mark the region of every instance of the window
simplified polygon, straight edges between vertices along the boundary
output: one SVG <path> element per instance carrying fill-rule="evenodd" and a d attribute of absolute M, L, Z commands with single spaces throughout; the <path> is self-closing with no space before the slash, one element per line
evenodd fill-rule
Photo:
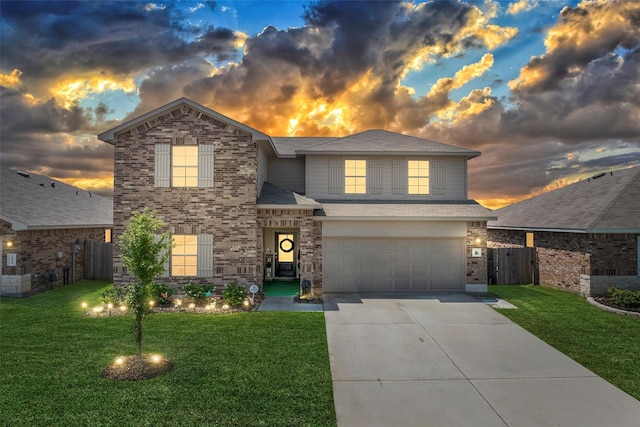
<path fill-rule="evenodd" d="M 173 235 L 174 246 L 175 245 L 172 251 L 171 262 L 171 276 L 197 276 L 198 260 L 198 236 L 194 235 Z"/>
<path fill-rule="evenodd" d="M 528 232 L 526 234 L 526 247 L 534 247 L 534 233 Z"/>
<path fill-rule="evenodd" d="M 429 194 L 429 160 L 409 160 L 407 164 L 408 168 L 408 194 Z"/>
<path fill-rule="evenodd" d="M 172 185 L 175 187 L 198 187 L 198 146 L 172 146 Z"/>
<path fill-rule="evenodd" d="M 345 194 L 366 194 L 366 160 L 345 160 Z"/>

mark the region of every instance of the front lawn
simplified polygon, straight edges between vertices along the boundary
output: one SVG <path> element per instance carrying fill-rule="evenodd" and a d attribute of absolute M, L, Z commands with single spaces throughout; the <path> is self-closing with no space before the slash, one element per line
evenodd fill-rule
<path fill-rule="evenodd" d="M 118 356 L 136 354 L 137 348 L 133 333 L 132 315 L 98 318 L 83 317 L 81 302 L 86 301 L 91 306 L 99 303 L 99 295 L 108 285 L 104 283 L 84 281 L 25 299 L 0 299 L 0 425 L 21 426 L 144 426 L 272 426 L 336 426 L 324 317 L 322 313 L 279 313 L 261 312 L 218 315 L 170 313 L 149 315 L 144 322 L 144 353 L 160 353 L 171 359 L 175 365 L 172 371 L 150 380 L 133 382 L 120 382 L 100 378 L 101 371 Z"/>
<path fill-rule="evenodd" d="M 640 400 L 640 318 L 613 314 L 592 306 L 582 297 L 562 291 L 540 286 L 511 286 L 490 286 L 488 291 L 516 305 L 518 309 L 504 309 L 498 311 L 595 373 L 629 394 Z"/>

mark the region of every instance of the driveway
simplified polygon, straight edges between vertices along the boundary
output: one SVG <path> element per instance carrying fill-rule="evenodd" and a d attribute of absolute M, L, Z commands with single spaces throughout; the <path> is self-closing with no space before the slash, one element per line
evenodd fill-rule
<path fill-rule="evenodd" d="M 323 295 L 336 412 L 339 426 L 428 426 L 432 427 L 495 426 L 595 426 L 640 426 L 640 402 L 612 385 L 515 324 L 482 302 L 466 294 L 443 294 L 420 296 L 333 294 Z"/>

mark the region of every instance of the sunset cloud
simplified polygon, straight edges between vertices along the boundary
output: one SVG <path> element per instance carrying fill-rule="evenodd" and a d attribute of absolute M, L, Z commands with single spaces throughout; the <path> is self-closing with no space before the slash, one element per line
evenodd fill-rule
<path fill-rule="evenodd" d="M 2 54 L 0 58 L 2 165 L 29 170 L 109 193 L 113 148 L 96 140 L 97 133 L 184 96 L 271 135 L 342 135 L 372 128 L 383 128 L 480 150 L 484 154 L 470 163 L 470 195 L 494 206 L 563 185 L 596 170 L 638 165 L 640 145 L 640 3 L 629 1 L 584 1 L 561 8 L 562 3 L 524 0 L 505 5 L 497 1 L 467 2 L 437 0 L 424 2 L 378 1 L 366 3 L 321 1 L 305 4 L 295 25 L 277 26 L 265 18 L 255 31 L 218 25 L 217 16 L 238 21 L 252 11 L 244 5 L 221 2 L 45 2 L 2 1 Z M 522 56 L 530 38 L 536 38 L 535 54 Z"/>

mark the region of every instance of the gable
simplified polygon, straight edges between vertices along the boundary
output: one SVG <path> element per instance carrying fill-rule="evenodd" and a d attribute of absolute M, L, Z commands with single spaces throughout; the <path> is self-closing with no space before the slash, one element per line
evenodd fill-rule
<path fill-rule="evenodd" d="M 98 135 L 99 139 L 114 145 L 118 137 L 123 136 L 132 136 L 152 129 L 182 115 L 188 115 L 224 131 L 232 135 L 243 135 L 250 136 L 255 140 L 269 140 L 269 137 L 265 134 L 194 102 L 186 98 L 181 98 L 175 101 L 143 115 L 122 124 Z"/>

